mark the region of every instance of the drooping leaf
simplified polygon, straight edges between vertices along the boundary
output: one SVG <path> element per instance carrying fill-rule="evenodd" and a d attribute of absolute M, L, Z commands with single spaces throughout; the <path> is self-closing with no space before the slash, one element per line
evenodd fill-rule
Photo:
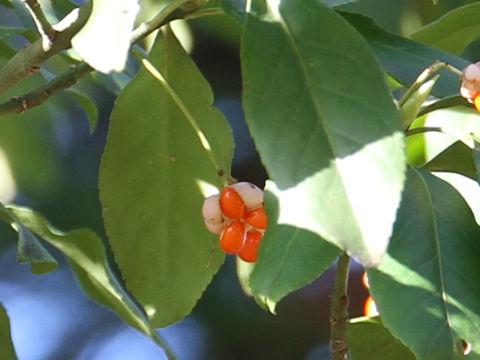
<path fill-rule="evenodd" d="M 432 103 L 430 103 L 422 108 L 419 112 L 419 116 L 422 116 L 436 110 L 445 109 L 451 107 L 458 106 L 462 106 L 471 107 L 467 100 L 459 95 L 453 95 L 441 99 Z"/>
<path fill-rule="evenodd" d="M 473 150 L 462 142 L 461 141 L 457 141 L 439 154 L 434 158 L 424 165 L 425 168 L 431 171 L 454 172 L 467 176 L 476 181 L 478 181 L 476 168 L 473 155 Z"/>
<path fill-rule="evenodd" d="M 181 319 L 188 314 L 225 258 L 217 245 L 218 237 L 207 232 L 201 216 L 201 208 L 205 193 L 201 190 L 207 186 L 220 188 L 224 184 L 211 156 L 215 158 L 224 174 L 228 174 L 233 151 L 231 131 L 221 113 L 212 106 L 213 95 L 208 84 L 170 31 L 162 32 L 158 36 L 148 61 L 150 71 L 162 73 L 167 83 L 163 84 L 143 67 L 117 100 L 112 115 L 107 144 L 100 171 L 100 195 L 103 206 L 106 229 L 114 254 L 128 288 L 147 310 L 148 315 L 155 327 L 165 326 Z M 194 121 L 203 134 L 196 132 L 189 121 Z M 205 139 L 209 141 L 210 153 L 205 150 Z M 165 85 L 177 95 L 174 100 Z M 176 100 L 182 104 L 181 110 Z"/>
<path fill-rule="evenodd" d="M 368 271 L 372 295 L 375 299 L 384 324 L 388 329 L 414 352 L 418 359 L 427 360 L 441 360 L 464 359 L 463 352 L 464 344 L 469 343 L 472 349 L 469 359 L 480 359 L 480 290 L 478 283 L 480 247 L 480 229 L 476 223 L 469 208 L 462 198 L 450 185 L 422 170 L 410 169 L 394 232 L 387 254 L 378 269 L 372 269 Z"/>
<path fill-rule="evenodd" d="M 244 92 L 243 97 L 246 119 L 264 164 L 278 188 L 280 212 L 279 224 L 304 230 L 339 246 L 367 266 L 378 264 L 387 247 L 404 180 L 404 142 L 399 116 L 390 96 L 381 71 L 369 47 L 359 34 L 338 14 L 315 0 L 277 2 L 260 0 L 253 2 L 243 36 L 241 57 L 244 80 Z M 285 208 L 295 200 L 298 205 L 292 208 Z"/>
<path fill-rule="evenodd" d="M 84 26 L 72 39 L 72 45 L 76 52 L 91 66 L 97 70 L 104 73 L 109 73 L 113 71 L 122 71 L 125 65 L 130 44 L 135 19 L 139 9 L 138 0 L 93 0 L 93 7 L 89 18 Z"/>
<path fill-rule="evenodd" d="M 362 317 L 358 318 L 350 319 L 348 325 L 348 344 L 352 360 L 416 360 L 416 358 L 410 350 L 390 333 L 388 329 L 383 325 L 379 317 L 371 318 Z"/>
<path fill-rule="evenodd" d="M 143 332 L 150 337 L 156 336 L 148 321 L 143 309 L 139 307 L 131 297 L 123 288 L 121 284 L 112 271 L 108 262 L 104 246 L 101 239 L 94 233 L 88 229 L 74 230 L 66 233 L 54 228 L 39 214 L 28 208 L 9 205 L 8 209 L 19 219 L 24 226 L 62 252 L 66 257 L 78 280 L 87 294 L 95 300 L 113 310 L 123 319 L 132 326 Z"/>
<path fill-rule="evenodd" d="M 377 26 L 372 19 L 359 15 L 347 13 L 341 13 L 364 37 L 368 42 L 384 69 L 392 76 L 401 83 L 409 87 L 421 72 L 436 61 L 443 61 L 461 70 L 470 63 L 466 60 L 450 53 L 429 46 L 385 31 Z M 458 76 L 445 70 L 441 70 L 437 73 L 441 75 L 436 85 L 432 90 L 432 94 L 438 97 L 444 97 L 459 94 L 460 82 Z"/>
<path fill-rule="evenodd" d="M 454 54 L 460 55 L 463 51 L 471 42 L 480 37 L 480 25 L 478 21 L 480 14 L 480 3 L 477 2 L 456 8 L 447 13 L 435 21 L 422 27 L 408 36 L 413 40 L 427 44 Z"/>
<path fill-rule="evenodd" d="M 3 360 L 16 360 L 17 358 L 12 341 L 10 330 L 10 324 L 7 312 L 0 303 L 0 358 Z"/>
<path fill-rule="evenodd" d="M 74 89 L 68 89 L 68 93 L 74 97 L 82 107 L 86 113 L 89 124 L 89 131 L 91 135 L 93 133 L 96 127 L 98 119 L 98 110 L 96 105 L 90 97 L 79 91 Z"/>
<path fill-rule="evenodd" d="M 0 218 L 12 226 L 18 233 L 17 258 L 18 262 L 31 265 L 31 272 L 37 274 L 43 274 L 51 272 L 57 269 L 59 264 L 55 259 L 41 243 L 37 237 L 26 227 L 22 223 L 10 210 L 0 203 Z"/>
<path fill-rule="evenodd" d="M 282 199 L 282 192 L 269 180 L 266 185 L 265 202 L 270 224 L 260 247 L 260 255 L 250 279 L 250 283 L 253 294 L 260 298 L 270 312 L 274 313 L 276 305 L 283 297 L 316 279 L 335 261 L 341 251 L 330 243 L 325 241 L 315 233 L 296 227 L 281 224 L 284 209 L 289 208 L 298 209 L 299 205 L 293 198 Z"/>

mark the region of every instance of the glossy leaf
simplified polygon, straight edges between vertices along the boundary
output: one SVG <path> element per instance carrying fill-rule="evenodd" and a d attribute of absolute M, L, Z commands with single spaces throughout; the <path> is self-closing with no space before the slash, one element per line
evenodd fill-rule
<path fill-rule="evenodd" d="M 390 333 L 388 329 L 383 325 L 379 317 L 371 318 L 362 317 L 358 318 L 350 319 L 348 325 L 348 344 L 352 360 L 416 360 L 416 358 L 410 350 Z"/>
<path fill-rule="evenodd" d="M 404 177 L 404 139 L 398 112 L 393 103 L 380 69 L 369 47 L 357 32 L 340 16 L 317 1 L 260 1 L 255 1 L 245 27 L 241 53 L 244 82 L 243 97 L 246 119 L 264 164 L 278 188 L 280 212 L 279 223 L 292 231 L 297 228 L 324 239 L 346 250 L 364 265 L 371 266 L 379 263 L 386 249 L 400 198 Z M 297 205 L 287 209 L 295 200 Z"/>
<path fill-rule="evenodd" d="M 138 0 L 93 0 L 93 4 L 92 11 L 89 18 L 84 26 L 72 39 L 72 45 L 74 49 L 90 66 L 99 71 L 105 73 L 109 73 L 113 71 L 121 71 L 124 69 L 130 44 L 135 19 L 139 9 Z"/>
<path fill-rule="evenodd" d="M 478 180 L 477 175 L 477 171 L 473 155 L 473 150 L 462 142 L 461 141 L 457 141 L 427 163 L 424 167 L 431 171 L 454 172 L 467 176 L 476 181 Z"/>
<path fill-rule="evenodd" d="M 41 243 L 39 239 L 16 217 L 13 212 L 0 203 L 0 218 L 12 226 L 18 233 L 17 258 L 18 262 L 31 265 L 31 272 L 37 274 L 43 274 L 51 272 L 57 269 L 59 264 L 55 259 Z"/>
<path fill-rule="evenodd" d="M 432 47 L 388 32 L 383 30 L 376 25 L 373 20 L 363 16 L 347 13 L 341 13 L 364 37 L 368 42 L 384 69 L 399 82 L 407 86 L 411 85 L 424 69 L 431 65 L 436 61 L 443 61 L 461 70 L 470 63 L 464 59 L 447 52 Z M 432 94 L 438 97 L 443 97 L 459 94 L 459 76 L 444 70 L 437 72 L 441 75 L 438 82 L 432 91 Z"/>
<path fill-rule="evenodd" d="M 224 259 L 224 255 L 218 246 L 218 236 L 209 233 L 205 228 L 201 214 L 201 207 L 208 188 L 223 188 L 223 182 L 211 157 L 204 147 L 207 138 L 211 149 L 211 155 L 216 159 L 224 174 L 228 174 L 233 151 L 231 131 L 221 113 L 212 106 L 213 95 L 208 84 L 170 31 L 159 33 L 148 62 L 151 73 L 160 72 L 165 77 L 166 85 L 162 83 L 144 68 L 119 96 L 113 110 L 107 143 L 100 171 L 100 195 L 103 206 L 106 229 L 114 254 L 128 288 L 146 309 L 149 317 L 156 327 L 165 326 L 181 319 L 189 313 Z M 189 120 L 197 124 L 203 135 L 194 130 Z M 174 100 L 165 85 L 177 95 Z M 180 101 L 182 107 L 181 111 L 176 101 Z"/>
<path fill-rule="evenodd" d="M 260 298 L 270 312 L 274 313 L 276 305 L 283 297 L 316 279 L 336 260 L 341 251 L 330 243 L 325 241 L 315 233 L 299 228 L 277 223 L 283 209 L 280 205 L 282 194 L 272 181 L 267 181 L 265 199 L 270 225 L 260 246 L 260 255 L 250 279 L 250 284 L 253 294 Z M 282 202 L 283 206 L 298 209 L 298 203 L 293 200 L 288 203 Z"/>
<path fill-rule="evenodd" d="M 473 214 L 478 225 L 480 225 L 480 185 L 478 180 L 474 180 L 468 177 L 452 172 L 436 172 L 435 175 L 443 180 L 447 182 L 457 190 L 464 199 L 469 206 Z"/>
<path fill-rule="evenodd" d="M 433 159 L 441 153 L 445 151 L 459 139 L 469 147 L 473 148 L 475 134 L 480 134 L 480 123 L 478 114 L 473 108 L 460 107 L 456 107 L 432 112 L 421 118 L 415 120 L 410 129 L 407 139 L 407 154 L 409 163 L 418 166 L 422 166 Z M 420 132 L 422 129 L 431 131 Z M 455 166 L 463 165 L 459 163 Z"/>
<path fill-rule="evenodd" d="M 456 8 L 452 10 L 433 22 L 424 26 L 408 36 L 412 39 L 424 43 L 454 54 L 460 55 L 467 46 L 473 41 L 480 37 L 480 24 L 478 20 L 480 13 L 480 3 L 477 2 Z"/>
<path fill-rule="evenodd" d="M 112 271 L 108 263 L 104 246 L 101 239 L 94 233 L 87 229 L 76 230 L 65 233 L 53 227 L 39 214 L 27 208 L 9 205 L 8 209 L 19 219 L 24 226 L 62 252 L 66 257 L 79 282 L 87 294 L 95 300 L 113 310 L 129 324 L 149 336 L 154 337 L 154 331 L 150 326 L 144 312 L 124 289 Z"/>
<path fill-rule="evenodd" d="M 386 327 L 415 353 L 418 359 L 427 360 L 442 360 L 463 359 L 463 345 L 465 341 L 471 345 L 472 351 L 468 358 L 480 359 L 480 294 L 476 274 L 480 273 L 480 264 L 477 260 L 480 256 L 480 229 L 476 223 L 469 208 L 460 195 L 450 185 L 422 170 L 410 169 L 393 236 L 387 254 L 378 269 L 370 269 L 368 273 L 372 293 Z"/>
<path fill-rule="evenodd" d="M 0 303 L 0 358 L 3 360 L 16 360 L 17 358 L 12 341 L 10 330 L 10 324 L 7 312 Z"/>
<path fill-rule="evenodd" d="M 86 114 L 89 124 L 89 131 L 91 135 L 94 131 L 98 121 L 98 110 L 96 105 L 91 98 L 79 91 L 74 89 L 68 89 L 68 93 L 74 97 L 82 107 Z"/>

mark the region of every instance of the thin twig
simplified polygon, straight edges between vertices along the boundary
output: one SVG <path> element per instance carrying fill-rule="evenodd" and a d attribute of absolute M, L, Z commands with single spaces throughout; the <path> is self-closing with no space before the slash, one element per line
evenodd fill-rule
<path fill-rule="evenodd" d="M 90 13 L 91 7 L 91 2 L 71 12 L 66 18 L 68 20 L 75 18 L 64 30 L 57 32 L 55 38 L 50 47 L 46 52 L 43 48 L 42 39 L 39 39 L 28 46 L 24 47 L 13 56 L 4 66 L 0 68 L 0 95 L 22 80 L 27 77 L 38 72 L 43 63 L 59 52 L 67 49 L 71 47 L 71 39 L 85 23 Z"/>
<path fill-rule="evenodd" d="M 348 360 L 347 328 L 348 312 L 349 300 L 347 290 L 350 262 L 350 257 L 345 253 L 343 253 L 338 260 L 334 285 L 333 292 L 331 298 L 330 336 L 330 347 L 333 360 Z"/>
<path fill-rule="evenodd" d="M 5 102 L 0 104 L 0 115 L 11 113 L 20 113 L 36 106 L 40 105 L 52 95 L 73 85 L 84 75 L 95 70 L 85 63 L 81 63 L 69 71 L 60 75 L 45 85 L 28 93 L 21 96 L 15 97 Z M 174 19 L 183 18 L 196 18 L 204 16 L 220 15 L 218 8 L 214 11 L 201 11 L 195 16 L 196 12 L 191 13 L 187 13 L 180 11 L 170 4 L 167 11 L 163 11 L 149 22 L 142 24 L 135 29 L 132 36 L 132 44 L 139 42 L 156 30 Z M 5 68 L 0 68 L 0 93 L 11 86 L 8 84 L 2 84 L 2 73 Z M 30 49 L 30 53 L 38 53 L 38 43 L 36 42 L 24 49 Z M 28 69 L 32 73 L 38 72 L 40 67 L 34 66 Z M 185 3 L 187 0 L 176 1 L 176 5 Z M 23 54 L 27 58 L 31 55 Z M 12 85 L 17 82 L 15 80 Z"/>
<path fill-rule="evenodd" d="M 55 40 L 56 35 L 56 31 L 48 21 L 39 3 L 35 0 L 22 0 L 30 13 L 32 17 L 43 40 L 43 48 L 47 52 Z"/>
<path fill-rule="evenodd" d="M 422 71 L 422 72 L 417 78 L 414 83 L 410 86 L 403 97 L 399 102 L 400 107 L 404 105 L 412 95 L 412 94 L 416 92 L 421 85 L 426 81 L 436 72 L 441 69 L 445 69 L 450 71 L 459 76 L 462 76 L 462 72 L 458 69 L 451 65 L 444 62 L 439 61 L 435 61 L 434 63 Z"/>
<path fill-rule="evenodd" d="M 53 95 L 72 86 L 84 75 L 93 70 L 87 63 L 80 63 L 67 72 L 56 78 L 45 85 L 37 89 L 22 96 L 12 98 L 6 102 L 0 104 L 0 116 L 9 113 L 21 113 L 29 109 L 39 105 Z"/>

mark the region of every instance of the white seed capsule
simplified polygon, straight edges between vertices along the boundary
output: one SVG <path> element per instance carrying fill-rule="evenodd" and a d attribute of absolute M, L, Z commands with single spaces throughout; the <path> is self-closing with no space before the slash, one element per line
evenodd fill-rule
<path fill-rule="evenodd" d="M 475 82 L 480 81 L 480 67 L 475 64 L 469 64 L 463 71 L 463 77 L 468 81 L 473 81 Z"/>
<path fill-rule="evenodd" d="M 209 231 L 212 233 L 220 235 L 224 229 L 225 225 L 225 223 L 223 222 L 219 224 L 213 224 L 206 222 L 205 221 L 205 225 L 208 231 Z"/>
<path fill-rule="evenodd" d="M 202 208 L 202 213 L 205 223 L 212 225 L 217 225 L 221 224 L 223 226 L 224 219 L 220 205 L 220 195 L 216 194 L 209 197 L 205 199 Z"/>
<path fill-rule="evenodd" d="M 240 196 L 244 202 L 247 210 L 248 211 L 262 206 L 264 200 L 263 195 L 263 190 L 251 183 L 245 182 L 241 182 L 230 185 Z"/>

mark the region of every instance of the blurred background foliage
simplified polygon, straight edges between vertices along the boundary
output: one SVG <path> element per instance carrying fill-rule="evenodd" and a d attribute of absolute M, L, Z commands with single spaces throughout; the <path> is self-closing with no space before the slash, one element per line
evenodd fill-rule
<path fill-rule="evenodd" d="M 78 87 L 92 98 L 98 109 L 98 125 L 91 135 L 85 111 L 67 94 L 57 95 L 42 106 L 18 115 L 1 116 L 0 123 L 0 200 L 30 206 L 42 213 L 57 227 L 63 230 L 85 227 L 92 229 L 105 239 L 97 186 L 98 170 L 108 128 L 109 115 L 120 84 L 125 83 L 139 65 L 132 61 L 125 73 L 109 78 L 94 74 L 80 81 Z M 181 322 L 161 331 L 182 359 L 328 359 L 329 295 L 333 278 L 332 270 L 327 271 L 321 278 L 281 302 L 275 317 L 260 309 L 253 300 L 243 294 L 236 278 L 234 259 L 229 257 L 190 316 Z M 94 303 L 82 293 L 66 266 L 49 275 L 41 276 L 30 274 L 28 265 L 21 265 L 15 262 L 16 233 L 0 222 L 0 299 L 10 315 L 13 340 L 20 360 L 109 359 L 146 359 L 161 358 L 161 350 L 106 309 Z M 183 27 L 182 37 L 190 38 L 191 55 L 213 88 L 217 106 L 223 111 L 232 127 L 236 141 L 232 176 L 262 186 L 267 175 L 261 164 L 243 119 L 241 104 L 241 82 L 239 52 L 240 26 L 226 15 L 188 21 Z M 474 2 L 466 0 L 364 0 L 339 7 L 346 11 L 360 13 L 373 18 L 383 29 L 405 36 L 457 7 Z M 4 100 L 38 86 L 52 75 L 67 68 L 72 61 L 66 57 L 49 61 L 42 73 L 23 82 L 0 98 Z M 360 283 L 361 267 L 355 266 L 351 275 L 351 316 L 360 315 L 367 292 Z M 4 5 L 0 5 L 0 24 L 4 26 L 27 27 L 30 17 L 19 17 Z M 0 47 L 0 66 L 17 49 L 26 44 L 24 37 L 14 35 Z M 52 20 L 62 18 L 73 5 L 66 1 L 42 1 Z M 156 11 L 156 0 L 142 0 L 142 19 L 150 19 Z M 480 42 L 474 41 L 462 55 L 468 59 L 478 61 Z"/>

